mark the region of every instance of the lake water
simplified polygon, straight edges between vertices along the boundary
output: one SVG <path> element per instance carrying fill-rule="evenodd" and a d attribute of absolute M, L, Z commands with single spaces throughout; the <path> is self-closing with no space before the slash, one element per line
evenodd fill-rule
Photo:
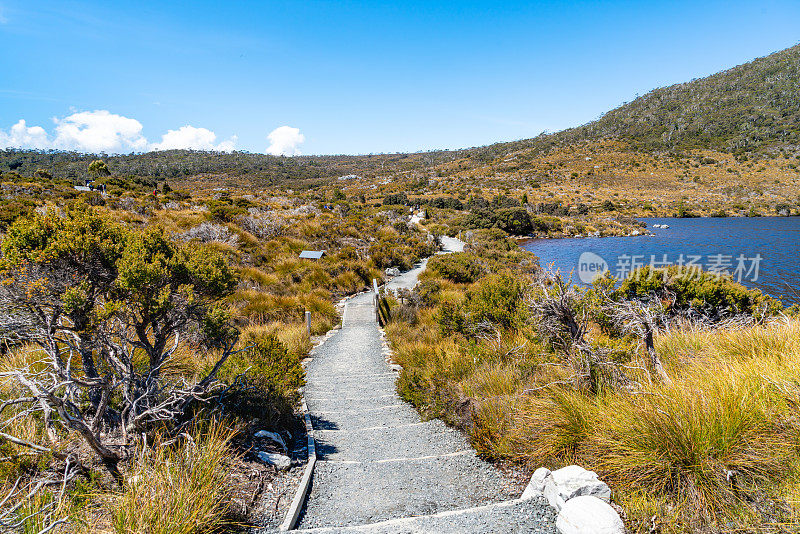
<path fill-rule="evenodd" d="M 538 256 L 543 267 L 551 264 L 565 276 L 573 272 L 574 281 L 579 283 L 591 280 L 591 274 L 603 268 L 603 263 L 616 276 L 627 274 L 633 266 L 673 264 L 698 265 L 707 270 L 729 273 L 747 287 L 755 287 L 790 304 L 800 301 L 800 279 L 800 217 L 730 218 L 647 218 L 641 219 L 655 235 L 645 236 L 568 239 L 539 239 L 526 242 L 522 246 Z M 668 229 L 654 228 L 655 223 L 669 225 Z"/>

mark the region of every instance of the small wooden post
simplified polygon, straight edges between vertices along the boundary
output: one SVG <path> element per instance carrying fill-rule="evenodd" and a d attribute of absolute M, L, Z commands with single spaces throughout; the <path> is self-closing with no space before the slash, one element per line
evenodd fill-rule
<path fill-rule="evenodd" d="M 311 312 L 309 311 L 305 311 L 305 324 L 308 336 L 310 337 L 311 335 Z"/>
<path fill-rule="evenodd" d="M 377 281 L 374 277 L 373 280 L 373 287 L 375 295 L 374 297 L 375 315 L 377 324 L 380 324 L 379 307 L 379 293 Z"/>

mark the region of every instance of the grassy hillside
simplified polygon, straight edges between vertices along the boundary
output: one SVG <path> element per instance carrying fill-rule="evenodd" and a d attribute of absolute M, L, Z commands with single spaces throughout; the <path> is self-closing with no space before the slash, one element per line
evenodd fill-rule
<path fill-rule="evenodd" d="M 600 119 L 580 129 L 583 137 L 596 137 L 618 136 L 644 148 L 706 148 L 735 151 L 743 151 L 776 144 L 797 144 L 800 140 L 800 44 L 790 48 L 707 77 L 654 90 L 643 96 L 606 114 Z"/>
<path fill-rule="evenodd" d="M 673 215 L 686 210 L 698 214 L 770 214 L 787 204 L 794 208 L 800 191 L 800 44 L 708 77 L 654 90 L 586 125 L 535 138 L 461 150 L 398 154 L 280 157 L 242 152 L 220 153 L 180 150 L 104 157 L 113 175 L 143 190 L 153 190 L 161 183 L 188 190 L 255 186 L 299 190 L 321 187 L 370 196 L 403 191 L 424 195 L 451 194 L 465 200 L 470 196 L 509 196 L 534 203 L 559 203 L 565 206 L 613 206 L 620 215 Z M 87 166 L 96 156 L 76 153 L 8 150 L 0 151 L 0 167 L 4 182 L 19 182 L 17 175 L 33 176 L 40 168 L 65 185 L 88 177 Z M 353 173 L 364 180 L 336 180 Z"/>
<path fill-rule="evenodd" d="M 656 89 L 604 114 L 600 119 L 581 126 L 531 139 L 495 144 L 473 150 L 470 157 L 485 162 L 520 150 L 533 148 L 538 152 L 583 141 L 615 138 L 626 141 L 637 150 L 671 150 L 708 149 L 741 153 L 779 145 L 796 147 L 800 140 L 800 44 L 715 74 L 707 77 Z"/>

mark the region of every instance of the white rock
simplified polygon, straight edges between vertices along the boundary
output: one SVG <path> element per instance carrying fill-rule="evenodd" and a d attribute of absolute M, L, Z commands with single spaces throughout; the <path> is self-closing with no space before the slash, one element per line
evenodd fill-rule
<path fill-rule="evenodd" d="M 281 454 L 273 453 L 268 453 L 260 450 L 257 454 L 258 458 L 263 462 L 274 466 L 280 470 L 287 470 L 291 465 L 291 459 L 287 456 Z"/>
<path fill-rule="evenodd" d="M 521 497 L 523 500 L 538 495 L 543 495 L 545 486 L 547 481 L 551 476 L 551 470 L 540 466 L 533 474 Z"/>
<path fill-rule="evenodd" d="M 557 487 L 558 493 L 563 501 L 567 501 L 578 496 L 589 495 L 599 498 L 607 502 L 611 499 L 611 491 L 607 484 L 599 480 L 595 472 L 587 470 L 577 465 L 572 465 L 552 472 L 551 476 L 554 483 Z M 547 490 L 545 494 L 547 497 Z"/>
<path fill-rule="evenodd" d="M 267 438 L 281 446 L 284 451 L 288 450 L 287 446 L 284 439 L 281 435 L 277 433 L 264 430 L 258 430 L 254 435 L 254 437 L 259 438 Z"/>
<path fill-rule="evenodd" d="M 556 526 L 559 533 L 564 534 L 623 534 L 625 530 L 624 524 L 615 510 L 606 502 L 593 496 L 586 495 L 576 497 L 566 502 L 557 517 Z"/>
<path fill-rule="evenodd" d="M 399 276 L 400 272 L 399 268 L 395 267 L 389 267 L 391 268 L 387 268 L 385 272 L 387 276 Z"/>
<path fill-rule="evenodd" d="M 591 495 L 606 501 L 610 501 L 611 493 L 610 488 L 603 482 L 599 480 L 595 472 L 587 470 L 577 465 L 572 465 L 550 473 L 545 477 L 542 471 L 540 475 L 543 483 L 542 492 L 550 505 L 559 512 L 566 502 L 573 498 L 584 495 Z"/>
<path fill-rule="evenodd" d="M 550 506 L 554 508 L 556 511 L 560 511 L 563 507 L 566 501 L 561 492 L 558 486 L 554 481 L 551 474 L 545 481 L 543 492 L 544 497 L 546 498 Z"/>

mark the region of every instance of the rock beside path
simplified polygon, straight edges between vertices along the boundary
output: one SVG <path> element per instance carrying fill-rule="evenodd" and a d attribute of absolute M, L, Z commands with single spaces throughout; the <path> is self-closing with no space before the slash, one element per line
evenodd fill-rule
<path fill-rule="evenodd" d="M 583 495 L 568 500 L 560 511 L 556 521 L 556 528 L 560 534 L 623 534 L 625 530 L 624 524 L 615 510 L 605 501 L 590 495 Z"/>
<path fill-rule="evenodd" d="M 599 480 L 595 472 L 587 470 L 577 465 L 572 465 L 552 472 L 543 467 L 536 470 L 522 496 L 524 498 L 543 494 L 551 506 L 557 510 L 561 510 L 566 503 L 572 499 L 581 496 L 593 496 L 607 502 L 611 500 L 611 491 L 607 484 Z"/>
<path fill-rule="evenodd" d="M 268 439 L 273 442 L 279 445 L 284 451 L 288 450 L 286 442 L 282 436 L 276 432 L 272 432 L 264 430 L 258 430 L 254 435 L 255 438 L 264 439 Z"/>
<path fill-rule="evenodd" d="M 274 466 L 280 470 L 288 470 L 291 466 L 291 458 L 287 456 L 281 454 L 264 452 L 265 451 L 259 451 L 256 456 L 263 462 Z"/>

